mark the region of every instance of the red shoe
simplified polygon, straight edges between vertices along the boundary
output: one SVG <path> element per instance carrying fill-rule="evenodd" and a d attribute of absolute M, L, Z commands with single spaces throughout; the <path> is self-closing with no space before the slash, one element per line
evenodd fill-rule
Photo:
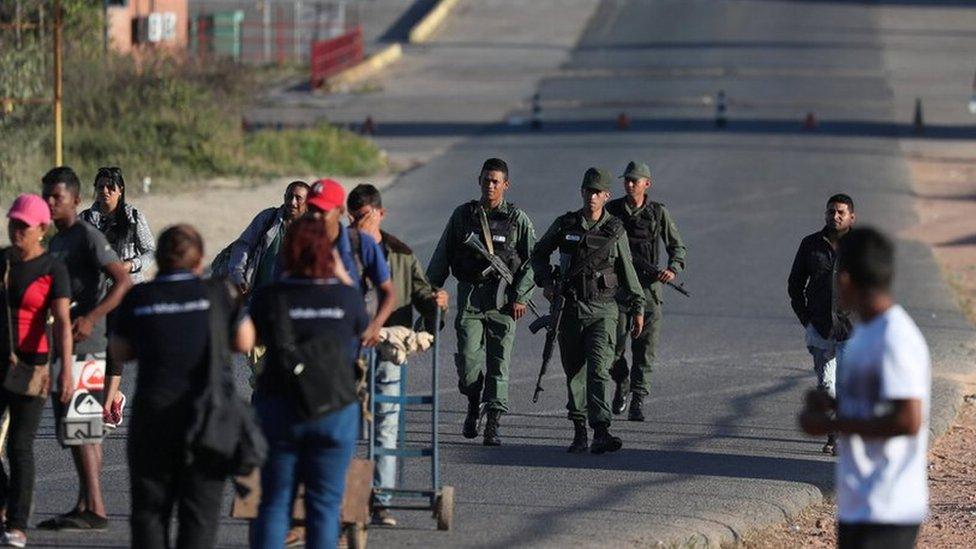
<path fill-rule="evenodd" d="M 103 422 L 106 428 L 116 429 L 123 423 L 123 413 L 126 402 L 126 396 L 120 392 L 119 394 L 119 398 L 112 402 L 108 408 L 107 407 L 103 413 Z"/>

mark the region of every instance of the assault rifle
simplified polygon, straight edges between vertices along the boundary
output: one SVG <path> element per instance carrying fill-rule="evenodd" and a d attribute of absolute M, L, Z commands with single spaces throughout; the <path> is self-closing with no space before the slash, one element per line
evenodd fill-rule
<path fill-rule="evenodd" d="M 634 261 L 634 265 L 638 272 L 639 273 L 643 273 L 652 280 L 656 280 L 661 271 L 654 266 L 644 261 L 641 261 L 635 258 Z M 664 283 L 683 295 L 687 297 L 691 297 L 689 292 L 682 283 L 677 284 L 670 281 L 665 283 Z"/>
<path fill-rule="evenodd" d="M 553 278 L 557 281 L 554 285 L 554 293 L 548 314 L 532 322 L 529 327 L 531 333 L 535 334 L 544 328 L 546 332 L 542 363 L 532 401 L 536 403 L 539 399 L 539 395 L 543 390 L 542 381 L 547 372 L 548 366 L 553 353 L 558 334 L 566 298 L 563 291 L 562 284 L 558 269 L 554 269 Z"/>
<path fill-rule="evenodd" d="M 514 285 L 514 275 L 504 261 L 496 255 L 489 252 L 482 243 L 476 234 L 472 232 L 468 236 L 462 243 L 476 251 L 488 261 L 489 265 L 481 274 L 486 277 L 493 273 L 497 274 L 505 283 L 505 287 Z M 530 299 L 527 304 L 532 313 L 539 319 L 541 316 L 534 302 Z M 500 293 L 503 289 L 504 288 L 500 288 Z"/>
<path fill-rule="evenodd" d="M 687 297 L 691 297 L 689 291 L 685 288 L 683 283 L 676 284 L 671 281 L 664 283 L 669 286 L 681 294 Z"/>

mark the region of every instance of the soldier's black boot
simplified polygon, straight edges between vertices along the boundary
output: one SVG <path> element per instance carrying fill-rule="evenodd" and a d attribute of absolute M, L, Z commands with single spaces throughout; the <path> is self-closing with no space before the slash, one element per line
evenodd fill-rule
<path fill-rule="evenodd" d="M 462 434 L 466 439 L 472 439 L 478 437 L 480 413 L 480 395 L 477 394 L 468 396 L 468 407 L 466 416 L 464 422 Z"/>
<path fill-rule="evenodd" d="M 623 413 L 627 410 L 629 393 L 627 391 L 624 382 L 618 382 L 616 385 L 612 403 L 612 411 L 614 415 L 619 415 Z"/>
<path fill-rule="evenodd" d="M 588 434 L 585 420 L 574 420 L 574 438 L 567 451 L 570 453 L 585 453 L 589 447 Z"/>
<path fill-rule="evenodd" d="M 833 456 L 837 456 L 836 442 L 836 438 L 835 434 L 831 433 L 828 436 L 827 441 L 822 450 L 823 453 L 832 455 Z"/>
<path fill-rule="evenodd" d="M 602 425 L 594 428 L 594 435 L 593 442 L 590 448 L 591 453 L 596 454 L 602 454 L 608 452 L 614 452 L 618 450 L 622 447 L 622 440 L 618 437 L 611 435 L 607 426 Z"/>
<path fill-rule="evenodd" d="M 498 410 L 490 410 L 487 414 L 487 419 L 485 424 L 484 437 L 483 442 L 484 446 L 501 446 L 501 441 L 498 433 L 499 421 L 502 412 Z"/>
<path fill-rule="evenodd" d="M 642 409 L 642 396 L 634 392 L 631 396 L 630 411 L 629 409 L 628 420 L 630 421 L 643 422 L 645 419 Z"/>
<path fill-rule="evenodd" d="M 626 360 L 623 356 L 613 362 L 610 372 L 611 379 L 615 382 L 615 389 L 611 405 L 611 410 L 614 415 L 618 415 L 622 414 L 626 411 L 630 389 L 629 376 L 629 368 Z"/>

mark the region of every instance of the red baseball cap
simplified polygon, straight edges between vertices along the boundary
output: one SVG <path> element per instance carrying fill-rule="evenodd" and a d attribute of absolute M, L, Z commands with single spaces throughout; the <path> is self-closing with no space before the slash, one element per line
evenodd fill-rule
<path fill-rule="evenodd" d="M 334 180 L 330 179 L 321 179 L 313 183 L 311 192 L 307 199 L 307 203 L 315 207 L 324 212 L 343 206 L 345 199 L 345 193 L 341 184 Z"/>
<path fill-rule="evenodd" d="M 30 227 L 51 223 L 51 214 L 48 206 L 41 196 L 34 194 L 22 194 L 14 201 L 9 210 L 7 216 L 8 218 L 19 220 L 25 223 Z"/>

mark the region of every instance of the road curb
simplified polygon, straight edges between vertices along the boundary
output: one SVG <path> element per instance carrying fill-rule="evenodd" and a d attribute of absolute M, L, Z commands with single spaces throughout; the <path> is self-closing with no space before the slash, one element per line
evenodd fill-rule
<path fill-rule="evenodd" d="M 328 90 L 333 90 L 344 86 L 348 86 L 363 80 L 378 73 L 402 57 L 402 44 L 394 43 L 371 55 L 363 61 L 326 80 L 322 87 Z"/>
<path fill-rule="evenodd" d="M 323 83 L 322 88 L 329 91 L 352 85 L 375 75 L 400 59 L 403 54 L 402 43 L 398 42 L 385 47 L 354 66 L 347 69 L 328 79 Z M 417 44 L 427 42 L 461 0 L 440 0 L 436 6 L 432 9 L 411 28 L 408 34 L 408 43 Z"/>
<path fill-rule="evenodd" d="M 413 26 L 408 35 L 410 43 L 415 44 L 424 43 L 428 41 L 433 34 L 460 1 L 458 0 L 440 0 L 436 6 L 415 25 Z"/>

